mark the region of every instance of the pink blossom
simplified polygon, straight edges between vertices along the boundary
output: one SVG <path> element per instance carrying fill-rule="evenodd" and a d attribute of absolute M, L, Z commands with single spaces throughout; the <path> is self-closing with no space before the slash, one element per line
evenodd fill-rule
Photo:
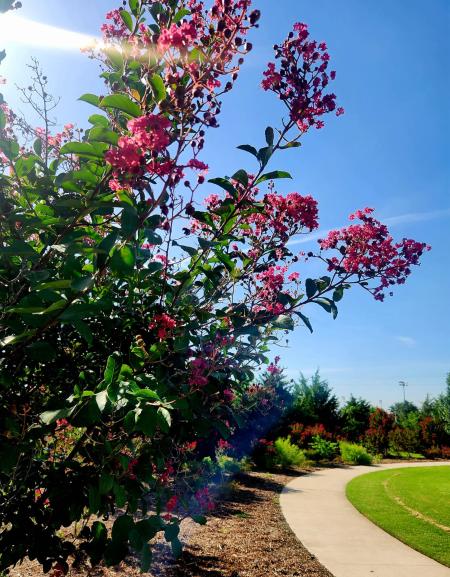
<path fill-rule="evenodd" d="M 330 80 L 334 80 L 336 74 L 333 70 L 328 76 L 326 71 L 330 57 L 325 43 L 308 40 L 309 34 L 307 25 L 302 23 L 295 23 L 294 30 L 281 46 L 275 46 L 275 58 L 281 61 L 278 69 L 273 62 L 269 63 L 261 84 L 264 90 L 270 90 L 276 93 L 289 109 L 291 120 L 296 123 L 302 133 L 314 125 L 320 129 L 324 124 L 320 117 L 336 109 L 336 96 L 332 93 L 323 92 Z M 339 117 L 343 112 L 343 108 L 338 108 L 336 113 Z"/>
<path fill-rule="evenodd" d="M 171 333 L 173 329 L 177 326 L 177 322 L 171 317 L 165 313 L 155 315 L 149 325 L 149 330 L 156 329 L 157 331 L 157 335 L 160 340 L 165 340 Z"/>
<path fill-rule="evenodd" d="M 230 389 L 225 389 L 223 392 L 224 399 L 227 403 L 231 403 L 235 398 L 235 396 L 234 392 Z"/>
<path fill-rule="evenodd" d="M 318 241 L 322 250 L 337 249 L 340 254 L 327 259 L 329 270 L 337 272 L 341 276 L 346 278 L 352 275 L 357 275 L 359 282 L 372 282 L 377 278 L 380 284 L 369 289 L 377 300 L 384 300 L 384 290 L 395 284 L 403 284 L 411 272 L 411 265 L 418 265 L 420 257 L 425 250 L 431 250 L 427 244 L 404 238 L 401 242 L 395 242 L 389 232 L 387 227 L 371 216 L 373 209 L 365 208 L 350 215 L 350 220 L 361 220 L 362 224 L 354 224 L 339 230 L 330 231 L 325 239 Z"/>

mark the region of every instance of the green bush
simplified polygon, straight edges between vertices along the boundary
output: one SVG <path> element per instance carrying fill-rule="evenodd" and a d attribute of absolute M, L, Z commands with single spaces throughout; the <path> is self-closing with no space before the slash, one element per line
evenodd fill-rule
<path fill-rule="evenodd" d="M 340 450 L 343 461 L 346 463 L 357 465 L 371 465 L 373 462 L 373 456 L 369 454 L 363 446 L 356 444 L 345 442 L 340 442 Z"/>
<path fill-rule="evenodd" d="M 329 460 L 334 458 L 339 452 L 339 447 L 338 443 L 330 441 L 324 439 L 318 435 L 315 435 L 311 443 L 310 442 L 310 447 L 315 454 L 320 459 L 325 459 Z"/>
<path fill-rule="evenodd" d="M 274 442 L 275 453 L 274 460 L 276 464 L 284 468 L 287 468 L 293 466 L 298 466 L 306 464 L 307 460 L 304 452 L 297 446 L 292 443 L 290 436 L 285 438 L 279 438 Z"/>

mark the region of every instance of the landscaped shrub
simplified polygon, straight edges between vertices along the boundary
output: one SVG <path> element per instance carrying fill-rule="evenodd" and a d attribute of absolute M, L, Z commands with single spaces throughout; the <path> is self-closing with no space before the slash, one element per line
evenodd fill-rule
<path fill-rule="evenodd" d="M 389 443 L 389 449 L 392 454 L 404 452 L 408 454 L 413 453 L 418 451 L 420 445 L 419 440 L 419 431 L 416 429 L 412 429 L 400 427 L 396 427 L 388 433 Z"/>
<path fill-rule="evenodd" d="M 298 446 L 292 443 L 290 436 L 285 438 L 278 438 L 274 443 L 275 454 L 274 459 L 275 463 L 283 468 L 288 468 L 294 466 L 306 465 L 307 461 L 305 454 Z"/>
<path fill-rule="evenodd" d="M 395 420 L 393 415 L 380 408 L 376 408 L 371 414 L 369 420 L 369 428 L 366 432 L 363 440 L 364 444 L 372 453 L 376 454 L 387 455 L 389 448 L 389 434 L 394 426 Z"/>
<path fill-rule="evenodd" d="M 441 457 L 444 459 L 450 459 L 450 447 L 448 446 L 441 446 Z"/>
<path fill-rule="evenodd" d="M 343 441 L 339 443 L 342 459 L 345 463 L 357 465 L 371 465 L 373 462 L 373 456 L 368 453 L 365 448 L 361 445 L 345 442 Z"/>
<path fill-rule="evenodd" d="M 329 460 L 334 458 L 338 454 L 339 450 L 339 443 L 335 442 L 328 441 L 317 435 L 313 437 L 310 447 L 316 455 L 318 459 L 325 459 Z"/>
<path fill-rule="evenodd" d="M 369 420 L 371 412 L 371 408 L 370 403 L 361 398 L 357 398 L 352 395 L 340 411 L 341 430 L 344 437 L 350 441 L 355 442 L 361 440 L 365 432 L 369 427 Z"/>
<path fill-rule="evenodd" d="M 351 287 L 358 284 L 380 301 L 395 283 L 403 284 L 427 246 L 411 240 L 394 241 L 385 225 L 375 219 L 369 207 L 353 213 L 350 226 L 326 233 L 308 256 L 324 267 L 315 279 L 300 273 L 289 239 L 318 229 L 317 200 L 294 190 L 282 195 L 275 182 L 292 177 L 271 161 L 281 153 L 294 151 L 309 128 L 322 128 L 325 113 L 342 113 L 330 88 L 333 79 L 326 44 L 310 41 L 306 25 L 297 23 L 287 39 L 275 47 L 275 56 L 262 77 L 262 88 L 285 104 L 286 116 L 267 128 L 259 143 L 239 146 L 241 159 L 230 177 L 218 177 L 215 168 L 206 184 L 208 169 L 202 157 L 208 130 L 217 126 L 223 95 L 233 88 L 241 64 L 252 46 L 245 38 L 261 17 L 248 0 L 218 0 L 213 3 L 179 0 L 131 0 L 108 13 L 103 40 L 93 55 L 101 61 L 102 95 L 84 94 L 79 99 L 94 109 L 82 129 L 69 124 L 57 134 L 47 113 L 54 105 L 45 76 L 36 63 L 26 95 L 45 127 L 31 125 L 0 98 L 0 280 L 0 572 L 30 556 L 48 570 L 69 571 L 68 561 L 117 564 L 133 549 L 141 555 L 143 571 L 149 570 L 152 537 L 163 533 L 177 556 L 180 552 L 179 524 L 187 515 L 203 521 L 201 514 L 212 507 L 209 489 L 200 472 L 213 467 L 217 449 L 239 424 L 235 405 L 255 381 L 254 369 L 268 363 L 269 348 L 297 324 L 312 330 L 307 306 L 320 307 L 336 318 L 338 302 Z M 300 464 L 305 456 L 285 438 L 274 448 L 282 464 Z M 83 519 L 83 528 L 75 540 L 62 529 Z M 326 388 L 323 384 L 313 389 L 314 407 Z M 327 411 L 334 418 L 335 401 L 328 397 Z M 244 137 L 254 119 L 241 128 Z M 0 12 L 13 5 L 0 1 Z M 103 521 L 114 517 L 112 530 Z M 268 371 L 277 372 L 277 363 L 271 363 Z"/>
<path fill-rule="evenodd" d="M 274 445 L 274 441 L 262 438 L 257 441 L 254 446 L 252 453 L 252 459 L 256 466 L 261 468 L 265 468 L 272 469 L 275 465 L 275 461 L 276 451 Z"/>
<path fill-rule="evenodd" d="M 339 419 L 338 410 L 339 403 L 337 397 L 332 391 L 327 381 L 321 378 L 319 371 L 316 371 L 309 380 L 302 373 L 299 380 L 293 384 L 292 392 L 293 396 L 293 402 L 288 414 L 288 418 L 290 422 L 298 422 L 307 425 L 313 425 L 317 423 L 323 423 L 327 429 L 333 430 L 337 427 Z"/>
<path fill-rule="evenodd" d="M 320 423 L 306 426 L 300 423 L 295 423 L 290 426 L 290 435 L 296 444 L 304 448 L 310 447 L 309 446 L 315 436 L 318 436 L 324 439 L 329 440 L 333 439 L 333 435 L 326 430 L 323 424 Z"/>

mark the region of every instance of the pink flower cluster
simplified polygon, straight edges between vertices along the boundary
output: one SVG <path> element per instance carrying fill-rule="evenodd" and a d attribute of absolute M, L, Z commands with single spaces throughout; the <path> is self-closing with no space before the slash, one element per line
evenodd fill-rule
<path fill-rule="evenodd" d="M 170 335 L 173 330 L 177 325 L 176 321 L 166 313 L 162 313 L 154 316 L 152 320 L 149 324 L 149 329 L 152 330 L 156 329 L 157 335 L 161 341 L 167 339 Z"/>
<path fill-rule="evenodd" d="M 281 373 L 282 369 L 278 366 L 279 360 L 280 362 L 280 357 L 278 356 L 276 356 L 274 360 L 274 362 L 270 363 L 267 370 L 269 370 L 267 371 L 273 375 L 275 375 Z"/>
<path fill-rule="evenodd" d="M 336 94 L 323 92 L 331 80 L 335 79 L 335 71 L 327 72 L 329 57 L 326 44 L 310 40 L 307 25 L 298 22 L 291 33 L 281 46 L 275 46 L 275 58 L 281 61 L 278 69 L 274 63 L 269 63 L 262 82 L 263 89 L 274 91 L 287 106 L 290 112 L 291 120 L 295 122 L 303 133 L 313 125 L 320 129 L 324 124 L 320 117 L 329 112 L 336 110 L 336 115 L 341 115 L 345 111 L 341 108 L 336 108 Z"/>
<path fill-rule="evenodd" d="M 390 286 L 397 284 L 403 284 L 411 272 L 411 265 L 418 265 L 421 256 L 425 250 L 430 250 L 431 246 L 405 238 L 400 242 L 395 242 L 389 232 L 387 227 L 371 216 L 373 209 L 366 208 L 350 215 L 350 220 L 360 219 L 363 224 L 354 224 L 339 230 L 330 231 L 326 238 L 318 241 L 322 250 L 331 249 L 339 249 L 341 256 L 327 259 L 329 271 L 334 271 L 343 276 L 358 275 L 358 281 L 369 281 L 376 278 L 380 280 L 380 284 L 373 288 L 369 289 L 377 300 L 383 300 L 385 295 L 383 291 Z"/>
<path fill-rule="evenodd" d="M 181 51 L 186 50 L 193 44 L 197 37 L 197 30 L 195 24 L 192 22 L 183 22 L 180 24 L 173 24 L 168 28 L 162 30 L 158 40 L 158 47 L 163 53 L 170 48 L 177 49 Z"/>
<path fill-rule="evenodd" d="M 104 23 L 101 27 L 101 31 L 105 40 L 116 39 L 121 39 L 130 35 L 129 31 L 124 22 L 121 16 L 119 8 L 111 11 L 106 14 L 106 19 L 110 21 L 110 23 Z"/>
<path fill-rule="evenodd" d="M 123 183 L 131 183 L 130 176 L 141 176 L 145 170 L 150 170 L 158 175 L 159 167 L 163 173 L 167 172 L 166 162 L 160 163 L 151 157 L 161 152 L 170 144 L 170 137 L 168 130 L 171 126 L 171 122 L 163 116 L 150 114 L 129 120 L 127 126 L 131 136 L 121 136 L 118 141 L 118 146 L 109 150 L 104 157 L 114 167 L 114 177 L 110 182 L 110 189 L 115 190 L 121 189 Z M 173 168 L 170 163 L 169 171 Z"/>
<path fill-rule="evenodd" d="M 266 195 L 263 200 L 264 208 L 261 212 L 255 213 L 248 218 L 248 223 L 255 225 L 255 233 L 258 237 L 269 231 L 268 239 L 273 234 L 270 229 L 278 236 L 287 240 L 288 235 L 292 235 L 305 228 L 311 231 L 318 227 L 318 216 L 317 201 L 310 196 L 303 196 L 296 192 L 290 193 L 285 197 L 279 194 L 273 192 Z"/>
<path fill-rule="evenodd" d="M 283 288 L 285 280 L 284 276 L 287 271 L 287 267 L 285 266 L 275 265 L 277 266 L 271 266 L 266 270 L 255 275 L 256 280 L 261 283 L 257 290 L 257 304 L 254 308 L 255 311 L 266 311 L 272 314 L 279 314 L 283 312 L 285 308 L 283 304 L 278 300 Z"/>
<path fill-rule="evenodd" d="M 209 369 L 209 364 L 207 360 L 202 357 L 196 357 L 190 364 L 190 370 L 191 372 L 189 380 L 189 385 L 195 387 L 202 387 L 208 384 L 208 380 L 207 373 Z"/>

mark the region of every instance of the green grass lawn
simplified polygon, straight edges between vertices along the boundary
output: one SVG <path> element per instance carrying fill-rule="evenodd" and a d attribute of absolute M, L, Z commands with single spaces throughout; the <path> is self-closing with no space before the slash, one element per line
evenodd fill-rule
<path fill-rule="evenodd" d="M 359 511 L 373 522 L 392 535 L 415 549 L 445 565 L 450 567 L 450 466 L 403 468 L 380 471 L 359 476 L 348 483 L 346 493 L 349 500 Z"/>

